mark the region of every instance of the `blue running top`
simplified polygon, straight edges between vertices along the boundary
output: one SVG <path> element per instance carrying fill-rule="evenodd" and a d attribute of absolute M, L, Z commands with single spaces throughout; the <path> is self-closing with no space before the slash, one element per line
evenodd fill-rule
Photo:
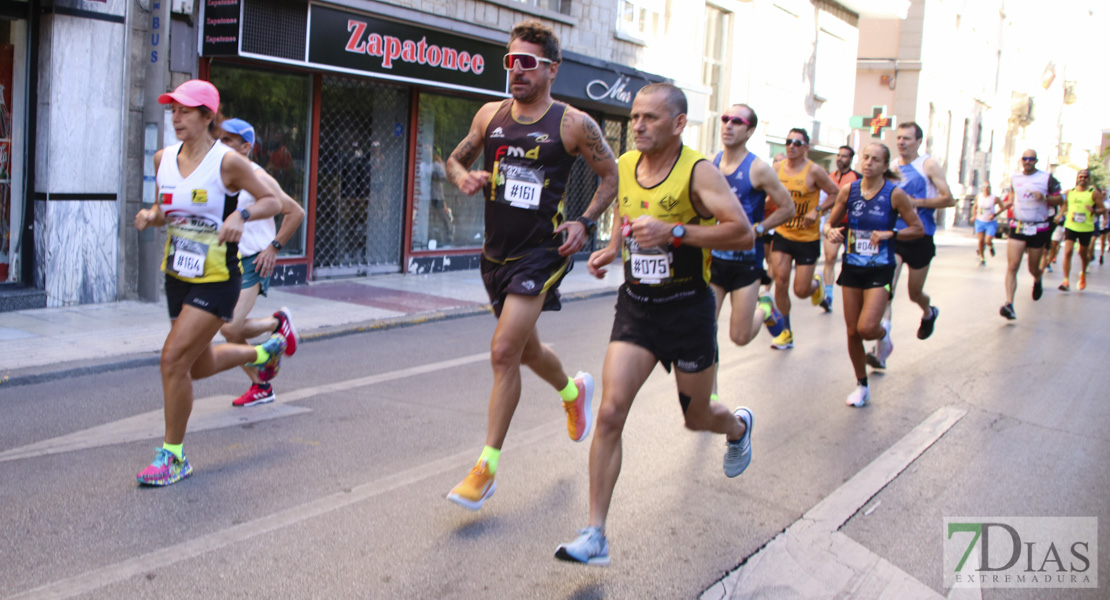
<path fill-rule="evenodd" d="M 933 198 L 937 197 L 937 190 L 925 173 L 924 164 L 929 155 L 920 155 L 909 164 L 899 165 L 902 177 L 899 187 L 903 189 L 910 197 L 918 199 Z M 925 236 L 933 236 L 936 230 L 935 209 L 918 207 L 916 210 L 923 224 Z M 901 230 L 908 225 L 899 217 L 896 224 L 896 229 Z"/>
<path fill-rule="evenodd" d="M 902 222 L 892 205 L 892 194 L 896 186 L 893 181 L 886 181 L 881 189 L 870 200 L 863 197 L 860 181 L 854 181 L 851 185 L 846 207 L 848 217 L 843 264 L 860 267 L 880 267 L 893 266 L 895 262 L 894 244 L 889 240 L 881 240 L 878 245 L 870 244 L 871 231 L 889 231 L 893 229 L 896 221 Z"/>
<path fill-rule="evenodd" d="M 734 172 L 725 176 L 733 192 L 737 197 L 749 220 L 753 226 L 764 219 L 766 193 L 762 190 L 754 189 L 751 183 L 750 168 L 756 157 L 753 153 L 749 152 L 741 162 Z M 745 251 L 727 250 L 714 250 L 710 253 L 714 259 L 749 262 L 762 264 L 764 258 L 763 243 L 757 240 L 752 250 Z M 713 164 L 719 168 L 724 152 L 719 152 L 713 160 Z"/>

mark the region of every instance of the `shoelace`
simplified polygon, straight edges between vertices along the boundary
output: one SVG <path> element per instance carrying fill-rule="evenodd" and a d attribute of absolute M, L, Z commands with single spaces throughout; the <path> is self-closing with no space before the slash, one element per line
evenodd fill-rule
<path fill-rule="evenodd" d="M 488 471 L 485 465 L 481 462 L 479 462 L 470 470 L 469 475 L 476 476 L 481 476 L 483 471 Z"/>
<path fill-rule="evenodd" d="M 590 547 L 591 555 L 600 551 L 602 534 L 597 529 L 589 527 L 578 530 L 579 537 L 585 536 L 585 541 Z"/>

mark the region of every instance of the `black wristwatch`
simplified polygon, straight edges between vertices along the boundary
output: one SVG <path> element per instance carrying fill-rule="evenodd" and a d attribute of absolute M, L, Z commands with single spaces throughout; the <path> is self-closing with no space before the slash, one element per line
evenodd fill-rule
<path fill-rule="evenodd" d="M 245 223 L 251 219 L 251 214 L 247 208 L 244 208 L 239 211 L 240 216 L 241 216 Z"/>
<path fill-rule="evenodd" d="M 588 218 L 584 215 L 579 217 L 574 220 L 582 224 L 585 228 L 587 236 L 593 236 L 596 230 L 596 221 Z"/>
<path fill-rule="evenodd" d="M 283 248 L 283 244 L 279 241 L 275 239 L 270 244 L 274 249 L 279 251 Z"/>

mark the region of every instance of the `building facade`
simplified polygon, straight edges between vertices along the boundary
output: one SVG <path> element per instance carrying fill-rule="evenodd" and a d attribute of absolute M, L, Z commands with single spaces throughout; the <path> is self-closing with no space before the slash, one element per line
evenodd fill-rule
<path fill-rule="evenodd" d="M 210 80 L 221 90 L 223 116 L 250 120 L 258 135 L 252 157 L 307 209 L 305 223 L 280 255 L 274 284 L 392 272 L 421 272 L 476 267 L 483 240 L 483 203 L 479 195 L 465 197 L 446 181 L 442 163 L 466 133 L 480 104 L 509 97 L 501 58 L 513 24 L 535 17 L 555 28 L 565 53 L 552 95 L 593 115 L 616 153 L 629 148 L 628 121 L 632 97 L 641 86 L 666 78 L 636 68 L 644 51 L 643 41 L 618 33 L 620 24 L 640 18 L 632 3 L 603 0 L 337 0 L 326 2 L 303 0 L 69 0 L 0 3 L 0 77 L 0 233 L 0 310 L 114 301 L 125 298 L 161 298 L 163 231 L 134 231 L 133 215 L 155 199 L 152 154 L 175 142 L 167 108 L 156 103 L 158 95 L 193 77 Z M 568 190 L 566 211 L 571 219 L 585 209 L 597 185 L 596 175 L 579 159 Z"/>

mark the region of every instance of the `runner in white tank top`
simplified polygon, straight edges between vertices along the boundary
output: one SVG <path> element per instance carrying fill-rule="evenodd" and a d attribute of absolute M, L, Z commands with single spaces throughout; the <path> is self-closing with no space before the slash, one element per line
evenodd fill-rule
<path fill-rule="evenodd" d="M 154 462 L 136 475 L 140 484 L 162 486 L 173 484 L 193 472 L 182 449 L 193 398 L 192 381 L 248 362 L 263 367 L 264 379 L 276 375 L 287 338 L 279 333 L 259 347 L 234 344 L 210 345 L 225 320 L 230 320 L 238 294 L 240 274 L 233 253 L 246 220 L 274 216 L 281 206 L 275 197 L 253 174 L 247 161 L 214 139 L 219 105 L 219 92 L 208 81 L 190 80 L 171 93 L 158 97 L 161 104 L 173 104 L 173 127 L 180 142 L 154 155 L 159 193 L 153 208 L 140 210 L 133 223 L 140 231 L 150 226 L 169 225 L 166 256 L 166 291 L 172 326 L 162 351 L 161 366 L 166 426 L 163 446 L 157 449 Z M 259 199 L 253 207 L 242 213 L 235 211 L 234 194 L 245 189 Z"/>
<path fill-rule="evenodd" d="M 296 335 L 292 327 L 289 309 L 284 307 L 265 318 L 247 319 L 259 295 L 267 295 L 278 252 L 293 236 L 304 218 L 305 212 L 290 196 L 283 192 L 275 179 L 256 163 L 250 162 L 256 177 L 270 188 L 280 201 L 283 218 L 280 230 L 276 229 L 274 217 L 246 222 L 239 247 L 243 277 L 233 319 L 222 327 L 221 332 L 229 343 L 245 344 L 251 339 L 264 334 L 281 332 L 283 328 L 288 342 L 286 354 L 291 356 L 296 350 Z M 254 128 L 246 121 L 237 118 L 224 120 L 221 124 L 220 141 L 249 160 L 255 139 Z M 243 364 L 243 368 L 252 383 L 248 391 L 233 401 L 233 406 L 244 407 L 273 402 L 276 396 L 270 383 L 261 379 L 257 368 Z M 257 202 L 254 196 L 245 190 L 239 192 L 238 209 L 251 208 Z"/>
<path fill-rule="evenodd" d="M 1036 169 L 1037 153 L 1028 148 L 1022 155 L 1022 170 L 1011 177 L 1012 194 L 1009 206 L 1013 206 L 1013 218 L 1007 244 L 1008 266 L 1005 281 L 1006 302 L 1000 309 L 1000 315 L 1010 320 L 1017 318 L 1013 304 L 1017 283 L 1017 274 L 1026 250 L 1029 254 L 1028 269 L 1034 279 L 1032 297 L 1034 301 L 1039 300 L 1043 292 L 1042 279 L 1042 258 L 1050 239 L 1050 205 L 1061 205 L 1060 183 L 1051 174 Z"/>

